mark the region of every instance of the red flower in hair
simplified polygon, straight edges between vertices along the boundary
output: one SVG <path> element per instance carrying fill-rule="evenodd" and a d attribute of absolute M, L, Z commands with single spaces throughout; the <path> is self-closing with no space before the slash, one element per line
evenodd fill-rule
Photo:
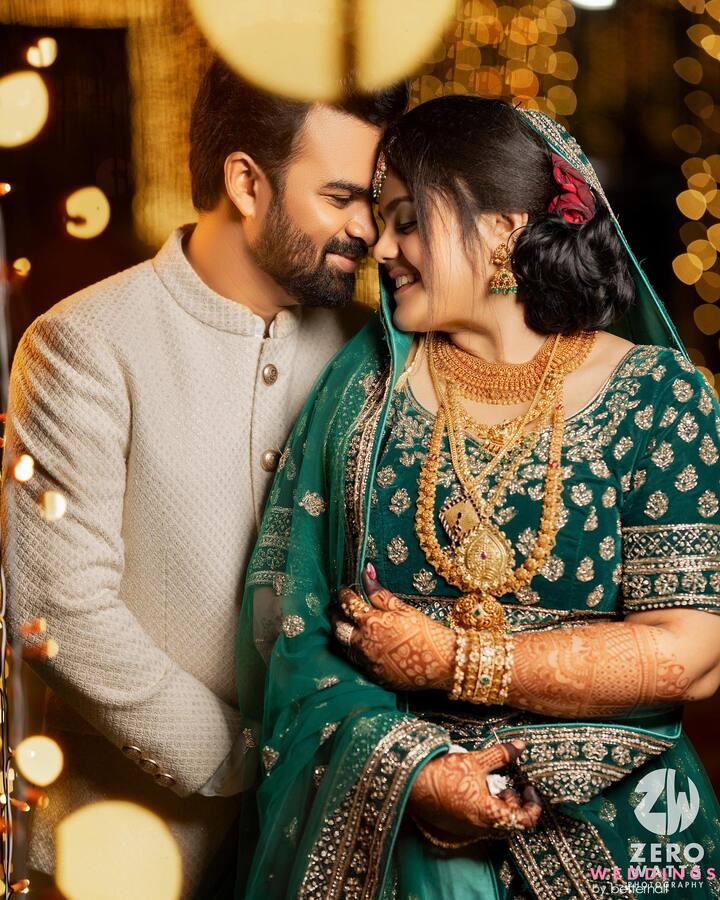
<path fill-rule="evenodd" d="M 563 158 L 552 152 L 553 176 L 562 191 L 550 202 L 549 211 L 558 214 L 571 224 L 584 224 L 594 217 L 596 209 L 596 204 L 591 190 L 580 173 Z"/>

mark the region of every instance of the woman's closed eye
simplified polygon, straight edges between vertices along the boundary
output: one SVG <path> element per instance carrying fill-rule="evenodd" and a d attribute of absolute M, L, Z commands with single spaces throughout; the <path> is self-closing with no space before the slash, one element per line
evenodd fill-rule
<path fill-rule="evenodd" d="M 415 230 L 417 226 L 417 221 L 413 219 L 405 222 L 398 222 L 396 225 L 396 230 L 403 234 L 408 234 Z"/>

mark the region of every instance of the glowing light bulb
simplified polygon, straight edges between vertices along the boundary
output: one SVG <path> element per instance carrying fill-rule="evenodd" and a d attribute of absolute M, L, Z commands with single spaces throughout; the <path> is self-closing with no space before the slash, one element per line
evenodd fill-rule
<path fill-rule="evenodd" d="M 46 122 L 49 109 L 49 99 L 47 89 L 41 77 L 35 71 L 19 71 L 0 78 L 0 146 L 13 147 L 23 145 L 36 137 Z"/>
<path fill-rule="evenodd" d="M 64 760 L 62 750 L 54 740 L 42 735 L 36 735 L 23 739 L 14 750 L 14 757 L 18 770 L 25 779 L 40 787 L 46 787 L 55 781 L 62 771 Z"/>
<path fill-rule="evenodd" d="M 12 185 L 7 182 L 0 182 L 0 196 L 4 196 L 8 194 L 12 191 Z"/>

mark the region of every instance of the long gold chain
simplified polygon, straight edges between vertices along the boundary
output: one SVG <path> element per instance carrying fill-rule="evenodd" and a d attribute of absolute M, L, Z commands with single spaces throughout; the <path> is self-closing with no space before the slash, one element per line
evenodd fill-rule
<path fill-rule="evenodd" d="M 513 421 L 509 434 L 496 454 L 475 479 L 470 472 L 465 444 L 465 422 L 459 399 L 449 385 L 443 392 L 435 362 L 435 341 L 428 340 L 428 364 L 439 402 L 439 409 L 432 431 L 429 449 L 420 473 L 416 525 L 418 539 L 428 561 L 441 576 L 467 593 L 456 602 L 450 617 L 454 627 L 462 629 L 487 628 L 499 634 L 504 631 L 504 612 L 497 598 L 526 585 L 544 564 L 555 544 L 562 487 L 561 457 L 564 432 L 564 409 L 562 401 L 566 359 L 556 369 L 553 365 L 554 353 L 561 341 L 556 338 L 528 411 Z M 540 524 L 537 537 L 527 558 L 516 569 L 512 568 L 513 548 L 504 533 L 489 520 L 493 510 L 503 499 L 508 485 L 538 440 L 539 433 L 523 434 L 527 424 L 541 418 L 548 407 L 552 410 L 549 454 Z M 443 435 L 447 429 L 452 465 L 468 500 L 451 504 L 450 511 L 456 515 L 455 521 L 441 520 L 450 534 L 451 547 L 445 549 L 440 546 L 435 529 L 435 502 Z M 518 452 L 487 498 L 482 502 L 477 498 L 478 489 L 510 451 L 519 446 Z"/>

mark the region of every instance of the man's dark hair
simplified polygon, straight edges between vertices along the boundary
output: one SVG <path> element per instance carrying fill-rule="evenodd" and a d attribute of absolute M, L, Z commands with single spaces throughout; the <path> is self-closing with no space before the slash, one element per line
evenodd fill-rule
<path fill-rule="evenodd" d="M 190 167 L 193 204 L 197 210 L 209 210 L 215 207 L 224 191 L 224 161 L 232 152 L 243 151 L 249 154 L 263 170 L 275 189 L 282 184 L 282 176 L 297 147 L 297 137 L 313 104 L 292 100 L 266 92 L 248 82 L 216 58 L 210 66 L 203 79 L 193 106 L 190 128 Z M 376 126 L 384 127 L 396 121 L 405 110 L 409 99 L 409 85 L 404 82 L 375 93 L 369 94 L 349 90 L 341 100 L 329 105 Z"/>

